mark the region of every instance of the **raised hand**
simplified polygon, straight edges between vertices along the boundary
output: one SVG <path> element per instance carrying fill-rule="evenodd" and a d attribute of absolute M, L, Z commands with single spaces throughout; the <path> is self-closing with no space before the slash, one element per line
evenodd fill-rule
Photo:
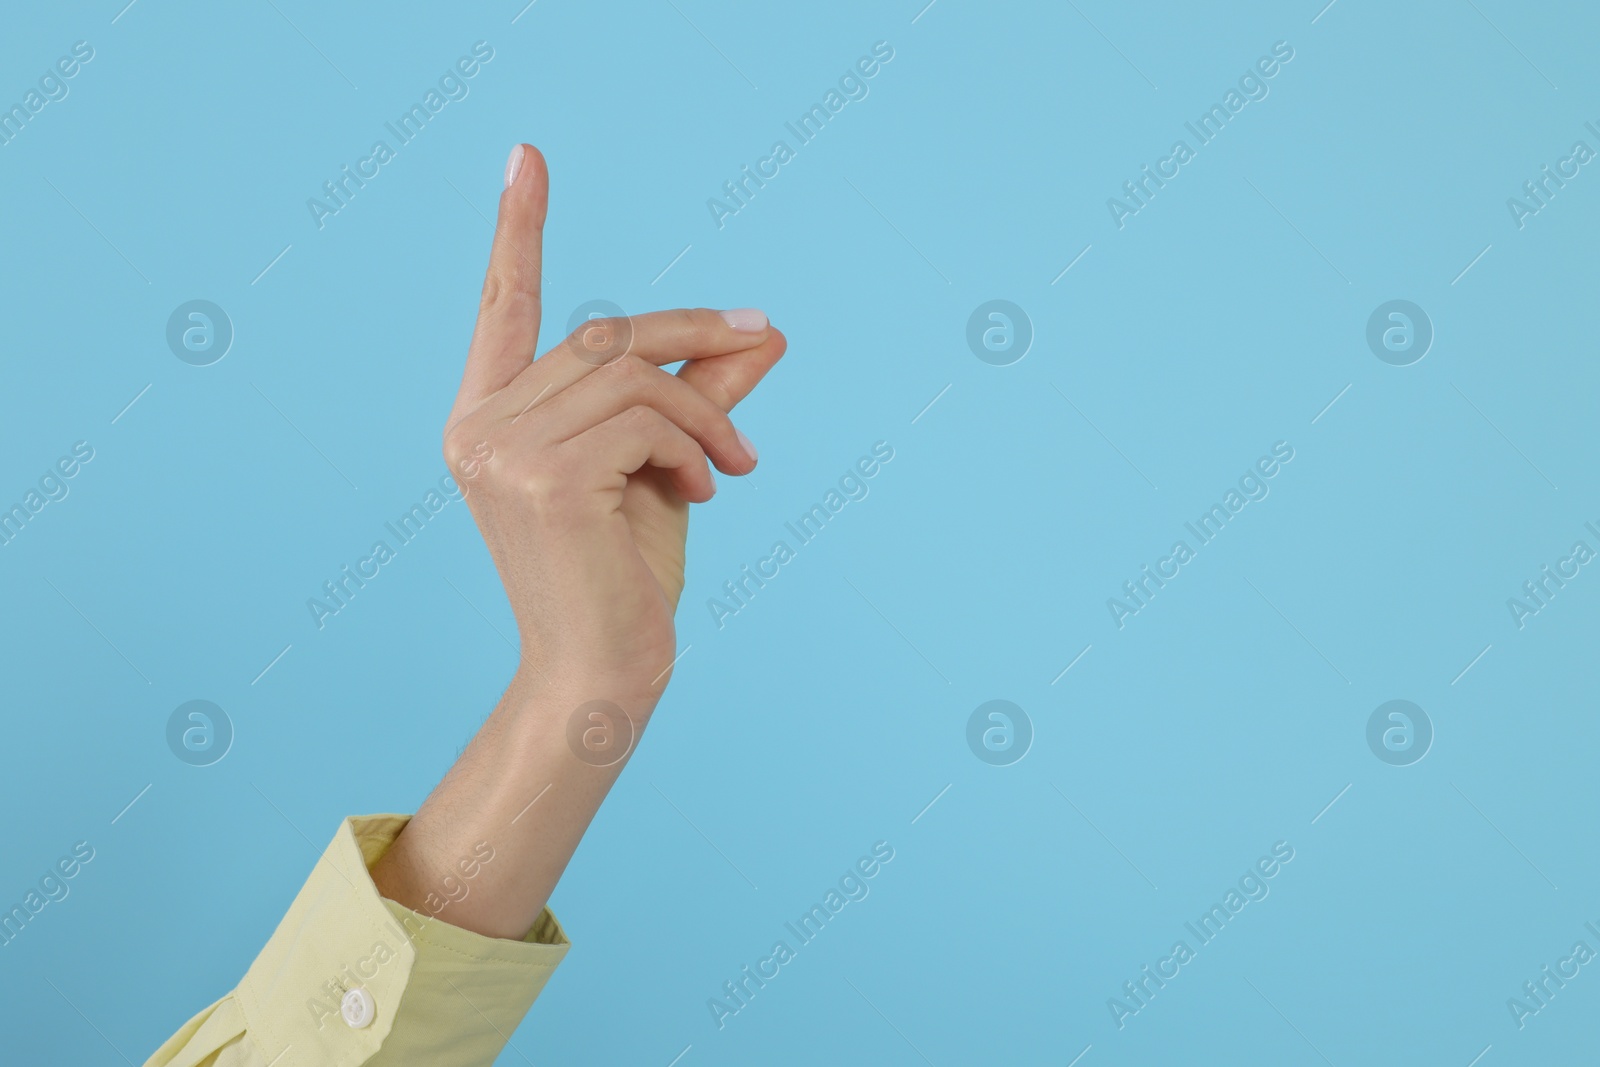
<path fill-rule="evenodd" d="M 544 159 L 524 144 L 513 151 L 477 324 L 462 383 L 445 436 L 445 451 L 496 563 L 518 621 L 526 667 L 580 681 L 600 675 L 643 697 L 676 656 L 672 618 L 682 586 L 688 503 L 708 501 L 716 490 L 707 462 L 729 475 L 747 474 L 756 466 L 756 451 L 727 415 L 783 354 L 786 342 L 758 310 L 683 309 L 588 322 L 541 358 L 532 360 L 541 314 L 541 250 L 549 184 Z M 660 368 L 686 360 L 677 376 Z"/>
<path fill-rule="evenodd" d="M 541 315 L 542 239 L 548 200 L 546 161 L 529 145 L 512 150 L 478 319 L 461 386 L 443 438 L 446 453 L 500 574 L 521 631 L 522 663 L 498 707 L 448 775 L 372 870 L 384 896 L 464 928 L 497 937 L 520 937 L 530 928 L 622 764 L 594 765 L 575 754 L 568 739 L 572 718 L 592 701 L 607 701 L 641 730 L 655 708 L 676 653 L 673 614 L 683 587 L 688 507 L 716 493 L 711 466 L 733 476 L 751 472 L 756 452 L 726 413 L 754 387 L 785 351 L 786 341 L 759 310 L 676 310 L 587 323 L 541 358 L 533 359 Z M 439 912 L 441 878 L 480 841 L 505 859 L 484 867 L 471 893 Z M 521 819 L 537 799 L 537 816 Z M 661 368 L 683 362 L 676 376 Z"/>

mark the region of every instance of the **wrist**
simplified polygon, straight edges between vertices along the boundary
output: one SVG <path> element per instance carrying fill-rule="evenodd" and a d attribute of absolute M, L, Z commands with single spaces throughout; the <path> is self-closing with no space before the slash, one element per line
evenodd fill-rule
<path fill-rule="evenodd" d="M 649 690 L 597 674 L 530 669 L 524 666 L 518 670 L 495 712 L 507 739 L 524 751 L 530 747 L 543 751 L 558 743 L 581 761 L 592 766 L 611 766 L 630 755 L 662 694 L 660 688 Z"/>

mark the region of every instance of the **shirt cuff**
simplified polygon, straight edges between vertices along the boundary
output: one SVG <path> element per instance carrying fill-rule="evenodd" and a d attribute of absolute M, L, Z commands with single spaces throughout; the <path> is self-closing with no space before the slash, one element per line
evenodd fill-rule
<path fill-rule="evenodd" d="M 405 814 L 346 818 L 275 932 L 234 993 L 250 1037 L 269 1062 L 286 1051 L 280 1067 L 312 1063 L 340 1067 L 421 1064 L 465 1067 L 492 1063 L 566 953 L 570 943 L 548 908 L 522 941 L 491 938 L 456 927 L 380 896 L 368 872 L 410 820 Z M 341 1012 L 342 1001 L 357 989 L 351 1013 Z"/>

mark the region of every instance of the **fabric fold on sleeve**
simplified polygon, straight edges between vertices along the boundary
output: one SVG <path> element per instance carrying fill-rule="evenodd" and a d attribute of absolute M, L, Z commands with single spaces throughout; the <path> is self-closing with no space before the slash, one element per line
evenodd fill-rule
<path fill-rule="evenodd" d="M 484 937 L 381 897 L 369 873 L 408 822 L 410 816 L 387 814 L 346 818 L 265 947 L 233 992 L 195 1017 L 147 1061 L 146 1067 L 383 1067 L 424 1063 L 434 1067 L 490 1067 L 568 950 L 568 938 L 547 908 L 522 941 Z"/>

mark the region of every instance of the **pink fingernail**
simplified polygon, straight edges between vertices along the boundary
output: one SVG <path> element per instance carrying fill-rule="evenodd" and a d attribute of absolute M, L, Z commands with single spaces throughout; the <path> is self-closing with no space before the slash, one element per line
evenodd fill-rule
<path fill-rule="evenodd" d="M 510 188 L 514 184 L 523 164 L 525 155 L 525 146 L 519 143 L 512 149 L 507 162 L 505 177 L 506 188 Z"/>
<path fill-rule="evenodd" d="M 768 319 L 765 313 L 759 309 L 751 308 L 742 308 L 723 311 L 719 313 L 723 320 L 734 330 L 744 332 L 759 332 L 765 330 L 768 325 Z"/>
<path fill-rule="evenodd" d="M 735 428 L 736 432 L 736 436 L 741 445 L 747 453 L 752 461 L 758 460 L 758 453 L 756 448 L 742 430 Z"/>

